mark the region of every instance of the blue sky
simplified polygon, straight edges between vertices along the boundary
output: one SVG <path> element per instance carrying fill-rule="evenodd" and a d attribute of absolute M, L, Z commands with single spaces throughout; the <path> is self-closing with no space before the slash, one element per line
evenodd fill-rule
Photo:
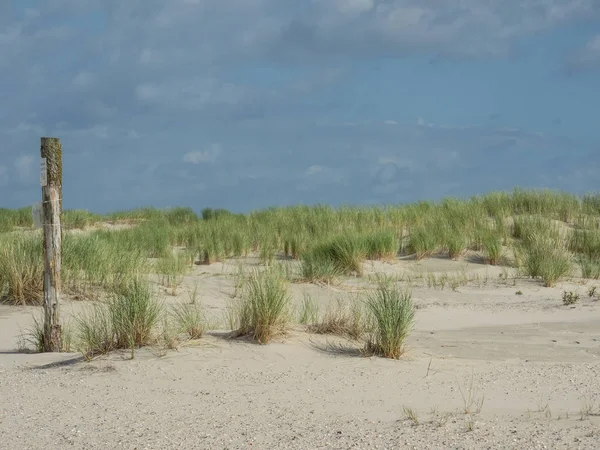
<path fill-rule="evenodd" d="M 160 206 L 222 207 L 241 212 L 275 205 L 327 203 L 336 204 L 395 203 L 452 196 L 462 197 L 515 186 L 560 189 L 579 194 L 598 190 L 600 163 L 600 0 L 277 0 L 0 0 L 0 207 L 28 206 L 39 199 L 39 137 L 56 136 L 63 142 L 63 206 L 103 212 L 146 205 Z"/>

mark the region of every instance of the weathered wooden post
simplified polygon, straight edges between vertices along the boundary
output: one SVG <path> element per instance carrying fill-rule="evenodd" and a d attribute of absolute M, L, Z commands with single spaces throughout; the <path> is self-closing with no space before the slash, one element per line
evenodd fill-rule
<path fill-rule="evenodd" d="M 61 326 L 59 322 L 59 300 L 61 288 L 62 242 L 61 220 L 62 204 L 62 150 L 59 138 L 41 137 L 41 156 L 40 179 L 42 190 L 42 203 L 44 259 L 45 268 L 44 273 L 44 337 L 43 346 L 45 352 L 61 352 Z"/>

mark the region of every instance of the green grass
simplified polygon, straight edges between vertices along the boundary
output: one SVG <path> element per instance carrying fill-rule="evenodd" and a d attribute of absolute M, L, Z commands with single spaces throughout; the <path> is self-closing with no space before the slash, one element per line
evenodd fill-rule
<path fill-rule="evenodd" d="M 312 281 L 319 281 L 329 283 L 333 282 L 337 277 L 344 275 L 362 275 L 363 271 L 362 264 L 367 256 L 368 250 L 365 239 L 359 235 L 341 235 L 316 245 L 302 256 L 302 275 L 305 280 Z"/>
<path fill-rule="evenodd" d="M 40 353 L 44 352 L 44 345 L 45 341 L 44 330 L 44 317 L 42 313 L 32 315 L 32 322 L 31 326 L 22 332 L 19 338 L 18 350 L 22 352 L 31 351 L 31 350 Z M 59 352 L 70 352 L 73 339 L 72 329 L 70 324 L 63 324 L 61 328 L 60 343 Z"/>
<path fill-rule="evenodd" d="M 173 306 L 172 307 L 171 312 L 175 325 L 175 329 L 177 332 L 186 334 L 189 339 L 193 340 L 200 339 L 206 330 L 207 323 L 203 307 L 199 303 L 196 302 L 192 303 L 179 303 Z"/>
<path fill-rule="evenodd" d="M 392 231 L 381 231 L 364 235 L 364 247 L 366 258 L 370 260 L 390 260 L 396 258 L 399 249 L 396 237 Z"/>
<path fill-rule="evenodd" d="M 503 264 L 502 248 L 511 247 L 516 250 L 515 264 L 526 274 L 553 283 L 569 273 L 567 259 L 578 262 L 585 277 L 596 278 L 595 260 L 600 259 L 600 194 L 590 194 L 580 198 L 560 192 L 516 189 L 509 192 L 495 192 L 467 199 L 448 198 L 438 202 L 422 202 L 403 205 L 342 207 L 334 208 L 324 205 L 271 208 L 244 215 L 208 208 L 202 211 L 201 218 L 191 208 L 143 208 L 101 216 L 81 210 L 64 210 L 63 287 L 66 293 L 81 298 L 96 298 L 140 274 L 156 273 L 156 267 L 160 265 L 165 284 L 176 286 L 181 273 L 180 269 L 170 269 L 173 247 L 185 247 L 185 264 L 192 267 L 192 262 L 207 264 L 250 255 L 258 257 L 263 265 L 272 265 L 282 256 L 299 261 L 300 280 L 331 284 L 343 276 L 361 276 L 364 260 L 395 260 L 398 254 L 413 254 L 418 259 L 446 254 L 451 259 L 458 259 L 466 249 L 475 249 L 483 254 L 490 264 Z M 15 210 L 0 209 L 0 295 L 8 302 L 38 304 L 41 297 L 41 232 L 31 232 L 31 208 Z M 560 238 L 551 238 L 556 245 L 549 255 L 541 251 L 550 248 L 539 243 L 530 244 L 531 236 L 550 236 L 560 229 Z M 133 225 L 127 229 L 114 230 L 89 228 L 99 220 L 121 221 Z M 70 228 L 83 228 L 85 232 L 71 233 Z M 8 233 L 19 228 L 28 230 Z"/>
<path fill-rule="evenodd" d="M 10 238 L 0 238 L 0 297 L 7 303 L 19 305 L 41 305 L 43 300 L 43 275 L 44 271 L 42 237 L 37 233 L 31 236 L 20 234 L 15 235 Z"/>
<path fill-rule="evenodd" d="M 241 297 L 230 304 L 230 315 L 232 324 L 235 328 L 231 337 L 249 336 L 260 344 L 266 344 L 276 336 L 284 333 L 289 322 L 290 317 L 291 299 L 286 281 L 282 279 L 277 271 L 272 269 L 262 270 L 255 270 L 246 278 L 242 288 Z"/>
<path fill-rule="evenodd" d="M 177 295 L 177 290 L 182 282 L 185 275 L 189 270 L 189 261 L 188 256 L 184 254 L 172 252 L 162 257 L 156 262 L 156 270 L 162 285 L 169 289 L 173 296 Z"/>
<path fill-rule="evenodd" d="M 400 358 L 405 351 L 405 342 L 414 324 L 415 310 L 410 291 L 400 289 L 390 279 L 381 278 L 378 282 L 378 287 L 366 295 L 365 304 L 373 326 L 365 344 L 366 353 L 394 359 Z"/>
<path fill-rule="evenodd" d="M 27 228 L 31 229 L 33 225 L 32 212 L 31 207 L 23 207 L 25 208 L 15 209 L 0 208 L 0 233 L 12 231 L 16 228 Z"/>
<path fill-rule="evenodd" d="M 318 322 L 319 316 L 319 305 L 314 300 L 311 296 L 305 293 L 303 297 L 302 303 L 300 306 L 298 316 L 298 322 L 303 325 L 313 325 Z"/>
<path fill-rule="evenodd" d="M 106 304 L 100 303 L 94 303 L 90 305 L 87 305 L 83 311 L 75 317 L 75 336 L 76 346 L 79 352 L 88 360 L 92 359 L 97 356 L 109 353 L 116 348 L 114 326 L 111 318 L 110 311 Z"/>
<path fill-rule="evenodd" d="M 579 255 L 578 261 L 581 271 L 582 277 L 589 279 L 600 279 L 600 260 L 583 255 Z"/>
<path fill-rule="evenodd" d="M 164 305 L 151 291 L 147 282 L 140 278 L 134 278 L 117 287 L 110 294 L 106 301 L 93 303 L 89 305 L 79 314 L 75 318 L 75 346 L 87 360 L 116 349 L 130 349 L 132 359 L 137 348 L 152 344 L 158 338 L 160 321 L 164 314 Z"/>
<path fill-rule="evenodd" d="M 64 229 L 84 229 L 97 223 L 101 221 L 102 217 L 97 214 L 91 213 L 85 210 L 66 210 L 62 212 L 61 223 Z"/>
<path fill-rule="evenodd" d="M 554 234 L 538 233 L 532 232 L 521 244 L 520 250 L 522 263 L 521 269 L 525 275 L 534 278 L 540 278 L 546 287 L 554 286 L 558 281 L 572 273 L 572 257 L 565 247 L 565 243 L 558 233 Z"/>
<path fill-rule="evenodd" d="M 335 262 L 330 259 L 326 253 L 314 250 L 308 252 L 302 256 L 301 265 L 301 277 L 303 280 L 315 283 L 333 284 L 343 273 Z"/>
<path fill-rule="evenodd" d="M 574 230 L 570 235 L 568 246 L 571 251 L 586 257 L 592 260 L 600 260 L 600 230 L 596 229 L 592 229 L 590 230 Z"/>
<path fill-rule="evenodd" d="M 134 279 L 117 289 L 108 301 L 109 313 L 115 336 L 115 342 L 116 348 L 131 348 L 133 353 L 133 349 L 149 344 L 153 336 L 153 332 L 158 324 L 162 314 L 163 305 L 152 293 L 147 283 L 140 279 Z"/>
<path fill-rule="evenodd" d="M 445 230 L 443 239 L 444 241 L 444 246 L 448 254 L 448 257 L 453 260 L 458 260 L 467 248 L 467 241 L 464 235 L 458 230 L 454 228 L 449 228 Z"/>
<path fill-rule="evenodd" d="M 414 254 L 417 260 L 420 260 L 426 257 L 431 256 L 437 252 L 440 248 L 439 231 L 432 227 L 426 226 L 420 226 L 411 230 L 408 239 L 408 249 L 409 253 Z"/>
<path fill-rule="evenodd" d="M 492 265 L 496 265 L 500 264 L 503 256 L 503 247 L 501 238 L 495 233 L 491 231 L 487 231 L 489 232 L 484 233 L 482 240 L 482 250 L 484 259 L 486 263 Z"/>

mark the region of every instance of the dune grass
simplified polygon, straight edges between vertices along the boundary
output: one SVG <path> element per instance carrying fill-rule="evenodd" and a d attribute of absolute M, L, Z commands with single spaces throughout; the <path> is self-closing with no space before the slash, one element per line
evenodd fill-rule
<path fill-rule="evenodd" d="M 496 233 L 492 231 L 484 232 L 482 239 L 482 251 L 484 259 L 486 263 L 492 265 L 496 265 L 500 264 L 503 256 L 504 251 L 501 237 Z"/>
<path fill-rule="evenodd" d="M 76 346 L 86 359 L 118 349 L 131 349 L 131 358 L 135 357 L 135 349 L 151 344 L 156 338 L 160 321 L 164 314 L 164 305 L 151 290 L 147 282 L 140 278 L 135 278 L 113 290 L 106 302 L 94 303 L 75 318 L 75 326 Z"/>
<path fill-rule="evenodd" d="M 300 280 L 331 284 L 345 276 L 363 276 L 364 260 L 394 260 L 399 255 L 413 255 L 418 259 L 434 256 L 458 259 L 468 250 L 481 252 L 487 264 L 505 264 L 503 256 L 507 248 L 514 250 L 516 264 L 524 275 L 541 279 L 544 284 L 551 284 L 569 275 L 573 261 L 579 263 L 584 277 L 596 277 L 597 270 L 594 261 L 600 259 L 600 194 L 591 194 L 581 197 L 553 191 L 516 189 L 511 192 L 496 192 L 467 199 L 448 198 L 438 202 L 421 202 L 405 205 L 341 207 L 333 208 L 325 205 L 272 208 L 243 215 L 216 209 L 205 209 L 199 217 L 191 208 L 143 208 L 101 216 L 81 210 L 64 211 L 63 286 L 66 293 L 81 298 L 95 298 L 139 274 L 161 273 L 165 284 L 175 288 L 185 269 L 172 259 L 173 247 L 184 247 L 185 264 L 207 264 L 250 255 L 257 256 L 263 265 L 274 265 L 282 256 L 299 261 Z M 19 304 L 39 304 L 41 297 L 42 252 L 40 231 L 31 231 L 31 208 L 22 208 L 17 210 L 0 209 L 0 297 L 9 302 Z M 92 227 L 98 220 L 129 223 L 130 227 L 111 230 Z M 71 232 L 71 228 L 85 228 L 84 232 Z M 541 238 L 553 233 L 555 237 Z"/>
<path fill-rule="evenodd" d="M 573 269 L 572 260 L 572 255 L 567 251 L 565 243 L 561 236 L 557 233 L 532 232 L 529 236 L 520 243 L 520 250 L 522 261 L 522 270 L 524 275 L 534 278 L 540 278 L 546 287 L 552 287 L 561 279 L 571 274 Z"/>
<path fill-rule="evenodd" d="M 189 264 L 188 256 L 184 254 L 171 252 L 157 260 L 155 268 L 157 273 L 159 276 L 161 284 L 170 290 L 171 295 L 176 296 L 178 288 L 182 282 L 185 275 L 189 270 L 190 265 Z"/>
<path fill-rule="evenodd" d="M 23 207 L 25 208 L 14 209 L 0 208 L 0 233 L 10 232 L 18 228 L 31 228 L 33 224 L 31 209 L 30 207 Z"/>
<path fill-rule="evenodd" d="M 298 314 L 297 320 L 301 325 L 305 325 L 312 326 L 318 322 L 319 314 L 319 306 L 311 296 L 305 293 L 304 293 L 302 302 L 299 309 Z"/>
<path fill-rule="evenodd" d="M 366 331 L 368 326 L 362 306 L 362 304 L 353 298 L 339 298 L 329 305 L 322 317 L 315 321 L 308 329 L 315 334 L 329 334 L 349 338 L 354 340 L 358 340 L 363 336 Z"/>
<path fill-rule="evenodd" d="M 291 299 L 288 289 L 287 283 L 276 270 L 271 269 L 261 270 L 255 269 L 247 277 L 242 287 L 241 298 L 233 300 L 229 307 L 229 312 L 232 319 L 232 337 L 250 336 L 254 340 L 261 344 L 266 344 L 275 337 L 285 332 L 290 320 L 291 306 Z"/>
<path fill-rule="evenodd" d="M 207 326 L 207 322 L 204 309 L 199 303 L 196 302 L 192 303 L 179 303 L 172 306 L 171 313 L 175 326 L 175 330 L 179 333 L 186 334 L 188 339 L 193 340 L 200 339 L 205 333 Z"/>
<path fill-rule="evenodd" d="M 43 252 L 41 236 L 37 234 L 32 237 L 18 234 L 7 238 L 0 238 L 0 297 L 7 303 L 19 305 L 41 305 L 43 300 L 43 275 L 44 271 Z"/>
<path fill-rule="evenodd" d="M 44 344 L 45 340 L 44 331 L 44 320 L 43 313 L 41 312 L 36 314 L 32 314 L 32 322 L 30 326 L 20 333 L 18 345 L 18 350 L 22 352 L 28 352 L 32 351 L 40 353 L 44 352 Z M 72 349 L 73 331 L 70 323 L 62 324 L 59 352 L 70 352 Z"/>
<path fill-rule="evenodd" d="M 390 278 L 380 277 L 377 282 L 377 287 L 366 294 L 364 300 L 371 325 L 371 330 L 366 340 L 364 349 L 366 353 L 394 359 L 400 358 L 405 351 L 405 341 L 414 325 L 415 311 L 410 290 L 400 289 Z"/>

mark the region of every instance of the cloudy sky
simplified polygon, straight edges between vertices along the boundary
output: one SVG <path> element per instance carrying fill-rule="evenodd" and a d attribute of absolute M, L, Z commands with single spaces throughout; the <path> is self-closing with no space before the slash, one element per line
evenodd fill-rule
<path fill-rule="evenodd" d="M 102 212 L 145 205 L 159 206 L 221 207 L 239 211 L 295 203 L 392 203 L 476 194 L 515 186 L 556 188 L 582 194 L 600 188 L 600 0 L 0 0 L 0 207 L 28 206 L 39 199 L 39 145 L 42 135 L 62 138 L 64 171 L 64 206 Z"/>

